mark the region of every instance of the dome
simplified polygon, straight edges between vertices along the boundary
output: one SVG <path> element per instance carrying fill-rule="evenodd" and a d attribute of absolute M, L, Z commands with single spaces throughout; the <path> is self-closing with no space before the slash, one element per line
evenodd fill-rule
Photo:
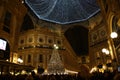
<path fill-rule="evenodd" d="M 94 15 L 98 12 L 100 11 L 100 9 L 98 5 L 97 4 L 96 0 L 25 0 L 25 2 L 29 7 L 35 14 L 38 18 L 44 20 L 56 23 L 63 24 L 67 24 L 77 22 L 83 21 L 88 19 Z"/>

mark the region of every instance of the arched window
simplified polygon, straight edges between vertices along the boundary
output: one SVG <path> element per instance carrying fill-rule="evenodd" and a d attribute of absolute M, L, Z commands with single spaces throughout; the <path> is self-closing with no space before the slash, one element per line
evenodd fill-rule
<path fill-rule="evenodd" d="M 9 33 L 10 33 L 10 26 L 11 16 L 12 16 L 10 12 L 7 11 L 5 15 L 4 22 L 3 30 Z"/>

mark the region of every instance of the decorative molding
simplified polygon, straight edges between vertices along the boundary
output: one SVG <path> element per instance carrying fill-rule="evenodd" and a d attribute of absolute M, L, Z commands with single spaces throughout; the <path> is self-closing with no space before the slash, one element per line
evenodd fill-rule
<path fill-rule="evenodd" d="M 99 31 L 100 41 L 101 41 L 107 38 L 107 32 L 105 26 L 104 26 L 100 28 Z"/>
<path fill-rule="evenodd" d="M 45 39 L 45 35 L 41 34 L 40 33 L 37 37 L 37 43 L 42 44 L 44 44 L 46 42 Z M 42 39 L 42 41 L 39 40 Z"/>
<path fill-rule="evenodd" d="M 34 43 L 34 34 L 31 34 L 27 36 L 27 44 L 32 43 Z"/>
<path fill-rule="evenodd" d="M 95 29 L 95 30 L 90 32 L 90 46 L 94 45 L 103 41 L 107 39 L 107 32 L 105 26 L 103 26 L 97 29 Z"/>

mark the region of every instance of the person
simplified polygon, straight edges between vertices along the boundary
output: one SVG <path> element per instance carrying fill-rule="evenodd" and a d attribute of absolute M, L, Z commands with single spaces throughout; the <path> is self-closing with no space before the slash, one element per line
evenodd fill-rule
<path fill-rule="evenodd" d="M 31 74 L 34 80 L 40 80 L 39 76 L 34 73 L 36 72 L 32 71 Z"/>
<path fill-rule="evenodd" d="M 24 79 L 27 80 L 34 80 L 32 76 L 33 75 L 29 75 Z"/>
<path fill-rule="evenodd" d="M 36 75 L 34 71 L 33 72 L 32 70 L 31 75 L 28 75 L 25 80 L 40 80 L 39 76 Z"/>

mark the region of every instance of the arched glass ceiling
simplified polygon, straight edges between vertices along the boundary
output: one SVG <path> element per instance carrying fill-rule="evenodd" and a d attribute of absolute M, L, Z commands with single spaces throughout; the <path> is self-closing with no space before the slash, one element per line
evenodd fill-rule
<path fill-rule="evenodd" d="M 39 19 L 47 20 L 48 21 L 57 23 L 61 24 L 65 24 L 77 22 L 83 21 L 88 19 L 94 15 L 98 12 L 100 11 L 99 7 L 96 2 L 96 0 L 25 0 L 25 2 L 36 15 Z"/>

